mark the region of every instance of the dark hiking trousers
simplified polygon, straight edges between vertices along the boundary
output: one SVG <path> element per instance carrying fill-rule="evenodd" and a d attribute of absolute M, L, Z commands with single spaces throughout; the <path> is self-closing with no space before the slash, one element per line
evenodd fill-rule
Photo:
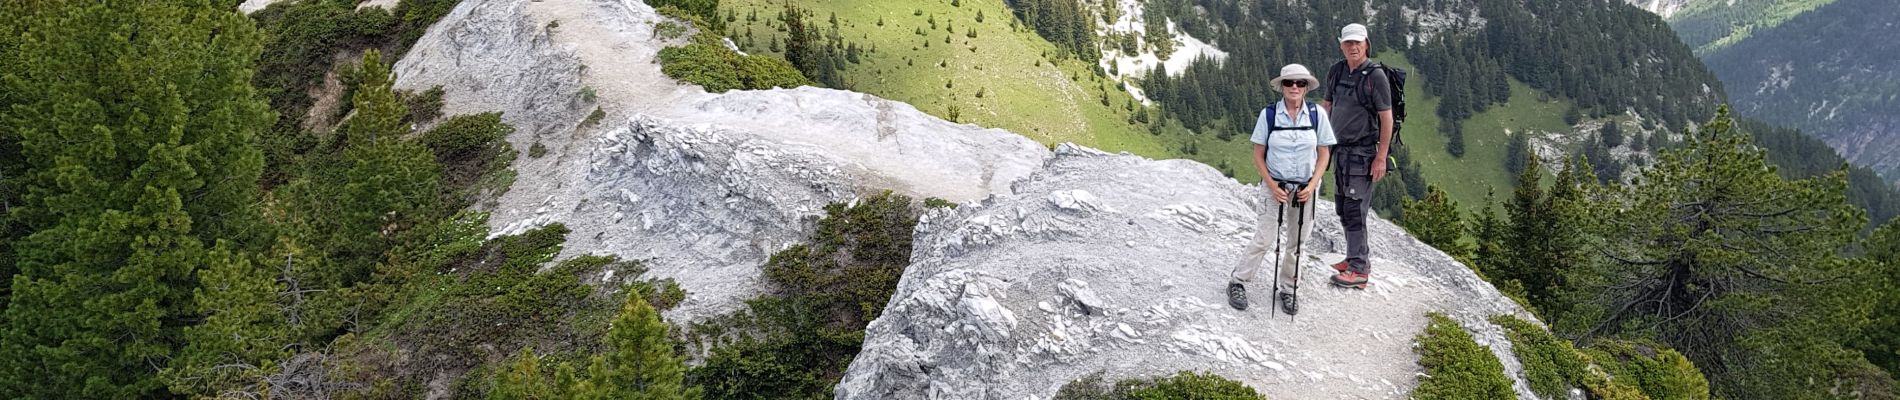
<path fill-rule="evenodd" d="M 1370 274 L 1369 251 L 1366 223 L 1373 187 L 1371 164 L 1377 148 L 1365 147 L 1340 147 L 1334 149 L 1336 188 L 1334 195 L 1336 213 L 1340 218 L 1347 245 L 1346 253 L 1349 270 L 1365 274 Z"/>

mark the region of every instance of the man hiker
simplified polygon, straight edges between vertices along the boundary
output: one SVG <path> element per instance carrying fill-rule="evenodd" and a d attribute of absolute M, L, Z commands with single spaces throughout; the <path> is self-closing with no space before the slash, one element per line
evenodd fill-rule
<path fill-rule="evenodd" d="M 1253 163 L 1263 180 L 1262 184 L 1267 200 L 1252 241 L 1247 245 L 1231 276 L 1228 291 L 1231 306 L 1244 310 L 1247 304 L 1245 287 L 1258 273 L 1271 245 L 1274 250 L 1276 276 L 1275 289 L 1282 310 L 1291 315 L 1297 313 L 1297 299 L 1294 291 L 1297 287 L 1298 254 L 1304 238 L 1310 231 L 1315 208 L 1310 205 L 1330 158 L 1329 147 L 1336 142 L 1331 122 L 1317 105 L 1304 100 L 1308 91 L 1318 85 L 1318 80 L 1301 64 L 1290 64 L 1282 68 L 1279 76 L 1270 81 L 1270 86 L 1280 89 L 1284 99 L 1260 111 L 1252 135 Z"/>
<path fill-rule="evenodd" d="M 1324 105 L 1330 116 L 1337 135 L 1334 202 L 1344 230 L 1347 244 L 1346 260 L 1332 266 L 1339 273 L 1330 279 L 1337 286 L 1364 289 L 1369 280 L 1370 268 L 1366 226 L 1366 220 L 1374 183 L 1382 179 L 1387 171 L 1387 161 L 1393 134 L 1394 121 L 1392 88 L 1383 68 L 1368 59 L 1367 27 L 1356 23 L 1343 27 L 1339 40 L 1344 58 L 1328 71 Z"/>

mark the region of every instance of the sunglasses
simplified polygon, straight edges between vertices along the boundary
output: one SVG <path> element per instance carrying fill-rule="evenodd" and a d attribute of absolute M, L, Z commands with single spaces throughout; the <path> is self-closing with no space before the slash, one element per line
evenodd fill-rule
<path fill-rule="evenodd" d="M 1285 80 L 1281 82 L 1281 86 L 1286 87 L 1296 87 L 1303 88 L 1307 87 L 1307 82 L 1304 80 Z"/>

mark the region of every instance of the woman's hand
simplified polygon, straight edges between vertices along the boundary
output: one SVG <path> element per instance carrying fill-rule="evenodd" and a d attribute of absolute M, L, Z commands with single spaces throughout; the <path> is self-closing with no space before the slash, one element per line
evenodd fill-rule
<path fill-rule="evenodd" d="M 1298 192 L 1298 200 L 1303 203 L 1310 201 L 1314 192 L 1318 189 L 1318 184 L 1308 184 L 1303 189 Z M 1316 183 L 1319 181 L 1314 179 L 1312 182 Z"/>
<path fill-rule="evenodd" d="M 1270 179 L 1262 183 L 1269 188 L 1272 197 L 1275 201 L 1283 204 L 1287 203 L 1287 199 L 1289 194 Z"/>

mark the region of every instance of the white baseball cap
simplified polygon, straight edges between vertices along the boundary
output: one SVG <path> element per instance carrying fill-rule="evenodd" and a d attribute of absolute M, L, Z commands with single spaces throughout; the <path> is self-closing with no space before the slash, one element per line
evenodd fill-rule
<path fill-rule="evenodd" d="M 1339 42 L 1356 41 L 1365 42 L 1367 37 L 1367 27 L 1361 24 L 1356 23 L 1345 26 L 1341 31 Z"/>

